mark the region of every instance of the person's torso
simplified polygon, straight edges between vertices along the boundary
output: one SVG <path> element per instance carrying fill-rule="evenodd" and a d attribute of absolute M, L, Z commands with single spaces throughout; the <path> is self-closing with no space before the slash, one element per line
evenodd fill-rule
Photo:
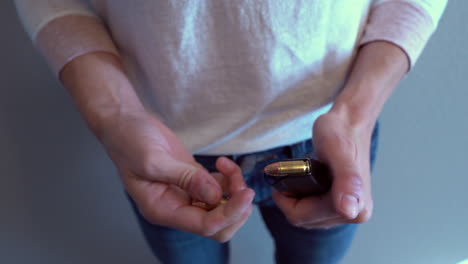
<path fill-rule="evenodd" d="M 157 1 L 141 0 L 130 1 L 120 0 L 94 0 L 94 6 L 107 24 L 118 47 L 135 88 L 148 108 L 156 113 L 182 140 L 194 153 L 221 154 L 257 151 L 290 143 L 310 137 L 310 128 L 317 115 L 324 112 L 342 87 L 356 51 L 367 17 L 370 0 L 333 0 L 329 1 L 315 0 L 267 0 L 263 1 L 235 0 L 161 0 Z"/>

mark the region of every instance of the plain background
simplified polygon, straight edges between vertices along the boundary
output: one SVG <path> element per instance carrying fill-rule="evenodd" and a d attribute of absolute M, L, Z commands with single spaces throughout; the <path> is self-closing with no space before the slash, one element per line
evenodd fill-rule
<path fill-rule="evenodd" d="M 80 263 L 156 263 L 144 242 L 124 195 L 115 170 L 101 147 L 88 130 L 75 109 L 69 96 L 53 77 L 40 56 L 36 53 L 17 20 L 12 1 L 1 0 L 0 5 L 0 205 L 0 264 L 44 263 L 51 264 Z M 439 27 L 413 71 L 402 83 L 387 104 L 381 118 L 381 140 L 379 156 L 373 179 L 375 206 L 374 216 L 370 222 L 362 226 L 344 263 L 359 264 L 376 263 L 453 264 L 468 257 L 468 119 L 468 86 L 466 82 L 468 74 L 468 0 L 451 0 Z M 272 263 L 272 243 L 256 211 L 246 225 L 232 241 L 232 263 Z"/>

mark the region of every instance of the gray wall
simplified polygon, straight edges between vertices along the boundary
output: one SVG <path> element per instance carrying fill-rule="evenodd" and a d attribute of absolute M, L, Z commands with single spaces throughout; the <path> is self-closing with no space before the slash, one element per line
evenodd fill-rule
<path fill-rule="evenodd" d="M 1 0 L 0 5 L 0 205 L 0 263 L 13 264 L 34 263 L 155 263 L 137 228 L 136 222 L 124 197 L 115 170 L 98 143 L 85 127 L 67 94 L 53 78 L 40 57 L 36 54 L 18 22 L 11 1 Z M 370 222 L 362 226 L 345 263 L 392 263 L 451 264 L 468 257 L 468 136 L 468 87 L 466 80 L 468 73 L 468 20 L 467 15 L 468 1 L 452 0 L 436 34 L 430 42 L 412 73 L 406 78 L 388 103 L 382 115 L 382 131 L 379 157 L 374 176 L 375 215 Z M 233 263 L 272 263 L 272 244 L 256 211 L 253 216 L 233 240 Z"/>

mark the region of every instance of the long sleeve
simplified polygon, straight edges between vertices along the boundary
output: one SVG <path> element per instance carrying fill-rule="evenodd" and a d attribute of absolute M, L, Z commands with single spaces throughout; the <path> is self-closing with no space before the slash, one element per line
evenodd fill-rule
<path fill-rule="evenodd" d="M 373 41 L 382 40 L 387 41 L 396 45 L 406 52 L 410 63 L 410 67 L 413 67 L 427 42 L 432 34 L 435 30 L 447 3 L 447 0 L 375 0 L 372 5 L 367 25 L 360 43 L 362 45 Z"/>
<path fill-rule="evenodd" d="M 100 51 L 109 52 L 118 55 L 117 50 L 104 24 L 88 5 L 83 0 L 15 0 L 16 7 L 21 20 L 26 30 L 33 42 L 44 56 L 51 67 L 55 75 L 58 76 L 61 70 L 68 62 L 81 55 L 92 52 Z"/>

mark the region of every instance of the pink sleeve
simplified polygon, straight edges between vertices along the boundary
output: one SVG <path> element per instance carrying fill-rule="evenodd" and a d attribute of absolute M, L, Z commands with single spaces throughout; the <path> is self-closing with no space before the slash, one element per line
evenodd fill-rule
<path fill-rule="evenodd" d="M 106 27 L 97 15 L 81 0 L 15 0 L 16 7 L 25 28 L 34 43 L 44 56 L 51 67 L 55 75 L 59 76 L 60 72 L 67 63 L 77 57 L 88 53 L 100 51 L 112 53 L 118 55 L 118 51 L 114 44 Z"/>
<path fill-rule="evenodd" d="M 423 49 L 436 27 L 446 5 L 447 0 L 384 0 L 382 1 L 375 1 L 371 9 L 368 21 L 362 38 L 360 44 L 363 45 L 370 42 L 377 41 L 386 41 L 398 46 L 406 53 L 410 64 L 411 69 L 417 60 Z"/>
<path fill-rule="evenodd" d="M 55 19 L 46 25 L 42 30 L 38 32 L 36 39 L 36 44 L 38 48 L 47 60 L 55 75 L 59 76 L 61 69 L 69 62 L 77 57 L 85 54 L 99 51 L 112 53 L 118 56 L 118 52 L 111 39 L 107 30 L 100 20 L 94 17 L 75 15 L 70 15 Z"/>

